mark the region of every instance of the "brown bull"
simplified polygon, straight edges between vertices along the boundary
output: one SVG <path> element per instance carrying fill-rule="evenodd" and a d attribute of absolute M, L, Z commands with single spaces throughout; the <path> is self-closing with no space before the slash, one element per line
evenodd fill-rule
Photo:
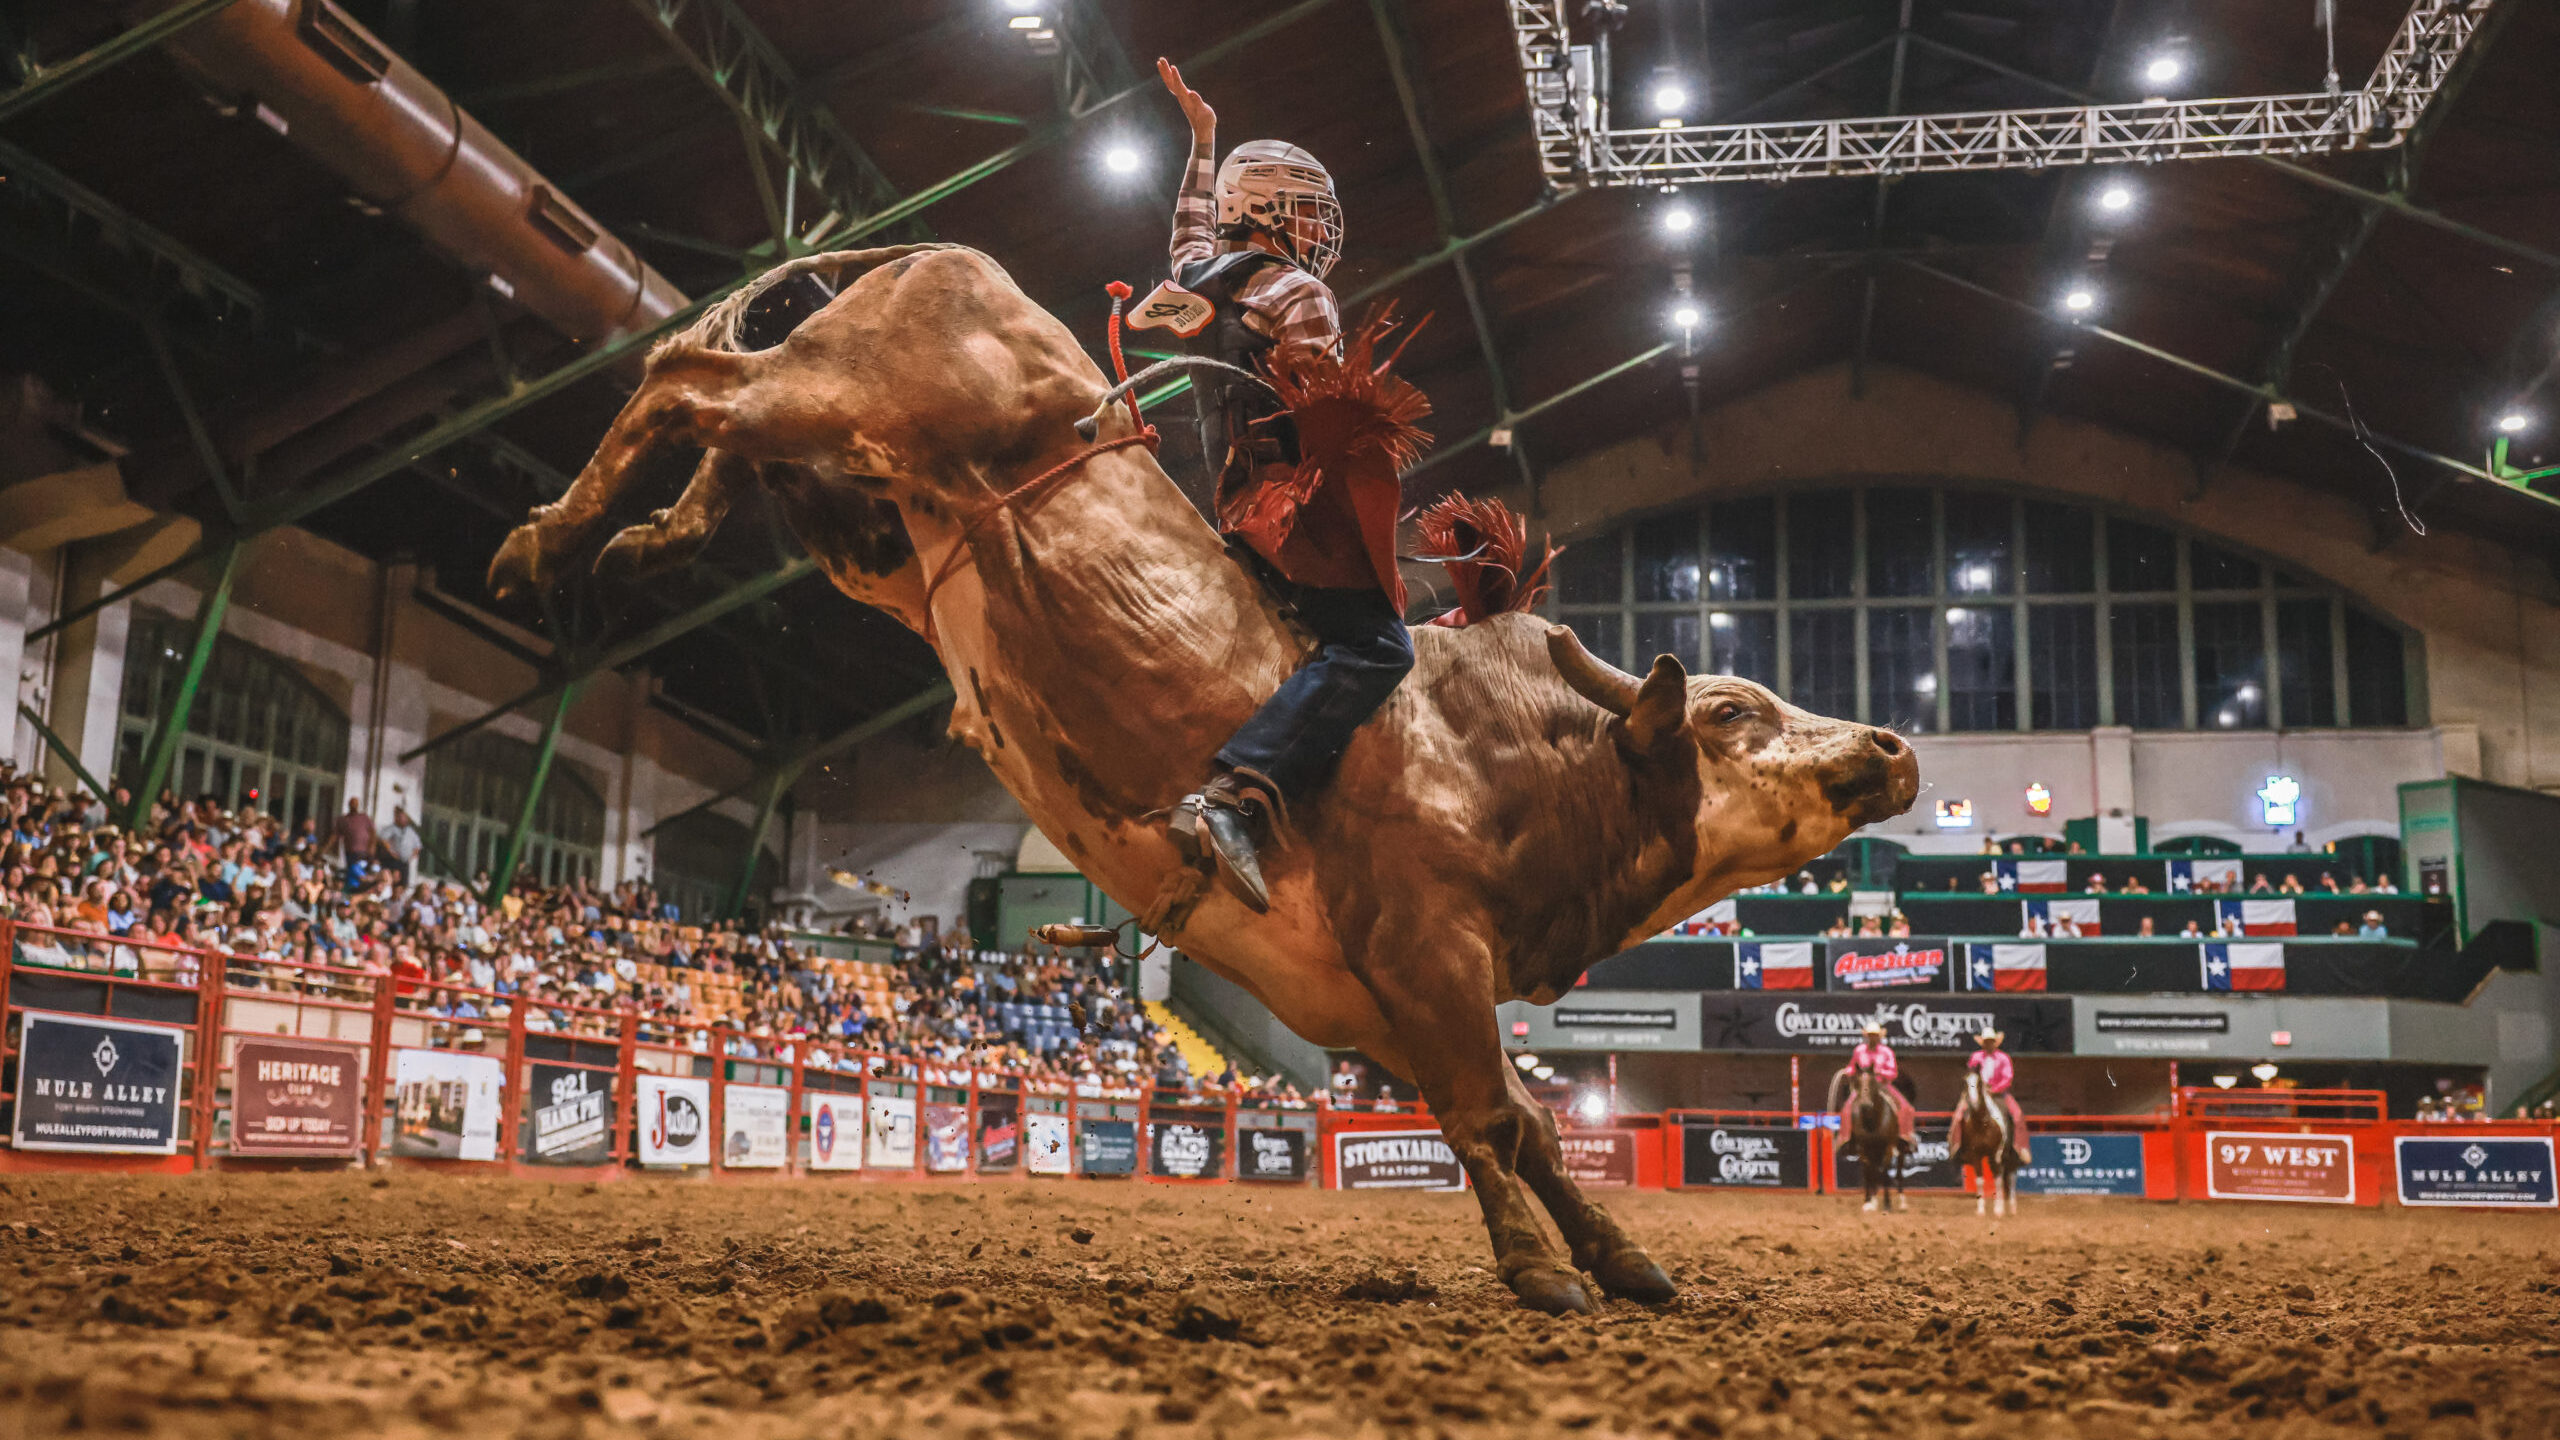
<path fill-rule="evenodd" d="M 1218 745 L 1301 659 L 1304 644 L 1142 448 L 1091 457 L 1059 485 L 995 513 L 996 498 L 1084 450 L 1074 423 L 1092 412 L 1106 382 L 1070 334 L 983 255 L 956 247 L 913 246 L 806 258 L 781 267 L 663 346 L 570 493 L 512 534 L 491 568 L 500 593 L 546 583 L 595 539 L 608 506 L 652 446 L 701 446 L 710 452 L 677 505 L 613 539 L 598 567 L 637 574 L 697 551 L 740 487 L 761 482 L 837 587 L 932 636 L 958 695 L 950 724 L 1087 876 L 1124 905 L 1143 910 L 1180 863 L 1162 819 Z M 1268 860 L 1268 914 L 1215 887 L 1163 938 L 1251 991 L 1310 1042 L 1364 1050 L 1419 1087 L 1473 1180 L 1502 1277 L 1528 1305 L 1551 1312 L 1592 1308 L 1583 1269 L 1609 1294 L 1659 1302 L 1675 1292 L 1667 1275 L 1566 1177 L 1553 1118 L 1505 1062 L 1493 1007 L 1516 996 L 1551 1002 L 1589 966 L 1739 888 L 1791 873 L 1858 827 L 1906 810 L 1918 788 L 1914 755 L 1892 732 L 1815 717 L 1738 678 L 1689 676 L 1667 655 L 1640 681 L 1590 657 L 1566 631 L 1511 613 L 1469 628 L 1417 630 L 1417 668 L 1346 753 L 1325 801 L 1300 808 Z M 735 332 L 754 293 L 794 273 L 867 271 L 775 349 L 736 354 Z M 1570 1257 L 1540 1227 L 1522 1181 L 1560 1229 Z M 1132 433 L 1117 406 L 1102 421 L 1103 440 Z M 965 546 L 929 605 L 926 577 Z"/>

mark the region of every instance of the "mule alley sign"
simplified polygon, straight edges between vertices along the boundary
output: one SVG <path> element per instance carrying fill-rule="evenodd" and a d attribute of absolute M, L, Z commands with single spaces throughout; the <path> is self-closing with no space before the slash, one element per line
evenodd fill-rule
<path fill-rule="evenodd" d="M 2349 1135 L 2228 1132 L 2214 1132 L 2205 1135 L 2208 1198 L 2346 1204 L 2356 1203 L 2353 1138 Z"/>
<path fill-rule="evenodd" d="M 22 1150 L 174 1154 L 176 1149 L 183 1030 L 136 1022 L 26 1011 L 20 1043 L 12 1144 Z"/>

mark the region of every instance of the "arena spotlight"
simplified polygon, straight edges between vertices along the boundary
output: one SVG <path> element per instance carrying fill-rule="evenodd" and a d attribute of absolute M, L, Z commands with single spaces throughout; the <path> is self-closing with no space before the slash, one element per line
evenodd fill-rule
<path fill-rule="evenodd" d="M 2066 293 L 2063 299 L 2064 308 L 2073 314 L 2085 314 L 2092 310 L 2096 303 L 2096 294 L 2086 287 L 2077 287 Z"/>
<path fill-rule="evenodd" d="M 1703 322 L 1703 313 L 1695 304 L 1683 302 L 1674 309 L 1671 316 L 1673 323 L 1684 332 L 1696 330 Z"/>
<path fill-rule="evenodd" d="M 2113 215 L 2120 215 L 2130 210 L 2135 199 L 2131 185 L 2120 182 L 2113 182 L 2104 186 L 2099 192 L 2096 204 L 2102 212 Z"/>
<path fill-rule="evenodd" d="M 1105 168 L 1115 175 L 1133 175 L 1141 168 L 1142 158 L 1136 147 L 1126 143 L 1113 143 L 1106 148 L 1102 157 Z"/>
<path fill-rule="evenodd" d="M 2142 76 L 2146 82 L 2155 85 L 2168 85 L 2180 79 L 2185 71 L 2184 61 L 2175 54 L 2164 53 L 2153 56 L 2143 67 Z"/>
<path fill-rule="evenodd" d="M 1671 235 L 1686 235 L 1694 229 L 1696 224 L 1696 215 L 1687 205 L 1676 203 L 1666 208 L 1661 223 L 1664 230 Z"/>
<path fill-rule="evenodd" d="M 1685 85 L 1676 79 L 1664 79 L 1657 82 L 1651 93 L 1651 100 L 1661 128 L 1678 128 L 1685 123 L 1685 113 L 1689 105 L 1690 97 Z"/>
<path fill-rule="evenodd" d="M 1015 31 L 1031 31 L 1044 28 L 1047 22 L 1038 14 L 1018 14 L 1008 20 L 1008 28 Z"/>
<path fill-rule="evenodd" d="M 1607 1119 L 1608 1109 L 1606 1098 L 1598 1091 L 1585 1091 L 1575 1105 L 1577 1116 L 1587 1125 L 1598 1125 Z"/>
<path fill-rule="evenodd" d="M 2511 435 L 2521 433 L 2531 425 L 2531 417 L 2520 411 L 2513 411 L 2501 415 L 2494 424 L 2500 432 Z"/>

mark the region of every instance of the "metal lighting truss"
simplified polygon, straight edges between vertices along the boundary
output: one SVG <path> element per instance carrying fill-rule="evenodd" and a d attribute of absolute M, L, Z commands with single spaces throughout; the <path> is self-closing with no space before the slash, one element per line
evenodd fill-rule
<path fill-rule="evenodd" d="M 2487 14 L 2493 0 L 2416 0 L 2367 84 L 2351 91 L 1830 120 L 1612 129 L 1599 76 L 1605 67 L 1590 46 L 1573 44 L 1565 18 L 1569 0 L 1508 0 L 1543 168 L 1551 182 L 1569 185 L 1665 185 L 2159 161 L 2230 156 L 2304 156 L 2350 149 L 2384 149 L 2402 144 Z"/>

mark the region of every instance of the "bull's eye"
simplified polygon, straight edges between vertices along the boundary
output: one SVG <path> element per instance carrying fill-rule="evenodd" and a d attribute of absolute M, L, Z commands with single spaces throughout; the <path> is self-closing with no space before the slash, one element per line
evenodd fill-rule
<path fill-rule="evenodd" d="M 1748 707 L 1738 701 L 1726 700 L 1716 705 L 1711 713 L 1712 722 L 1719 725 L 1730 725 L 1747 718 L 1750 713 Z"/>

